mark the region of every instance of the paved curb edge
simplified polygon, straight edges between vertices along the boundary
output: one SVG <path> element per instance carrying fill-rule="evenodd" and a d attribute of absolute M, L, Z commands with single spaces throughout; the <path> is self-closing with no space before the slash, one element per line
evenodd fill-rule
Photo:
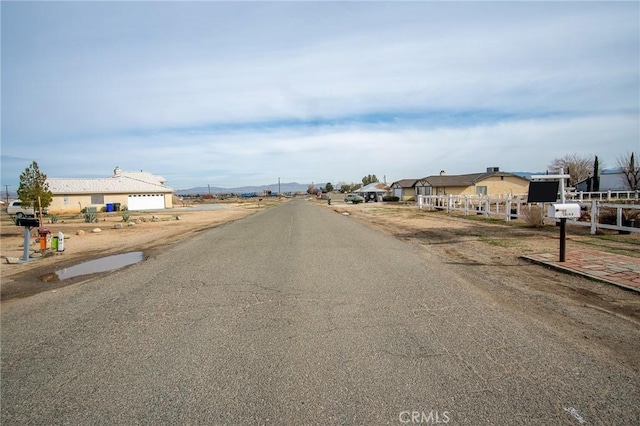
<path fill-rule="evenodd" d="M 584 273 L 568 268 L 555 264 L 557 263 L 548 262 L 533 258 L 529 256 L 524 256 L 524 255 L 519 257 L 521 258 L 535 264 L 543 265 L 553 269 L 573 275 L 587 278 L 588 279 L 613 285 L 633 292 L 640 293 L 640 289 L 636 288 L 620 283 L 600 277 Z"/>

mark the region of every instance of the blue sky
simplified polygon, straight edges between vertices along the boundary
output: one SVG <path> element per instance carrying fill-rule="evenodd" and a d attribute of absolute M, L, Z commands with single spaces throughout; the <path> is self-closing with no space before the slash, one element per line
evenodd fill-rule
<path fill-rule="evenodd" d="M 640 3 L 634 2 L 1 2 L 2 35 L 2 185 L 17 187 L 19 175 L 34 159 L 49 177 L 97 177 L 110 175 L 116 166 L 128 171 L 142 170 L 161 175 L 176 189 L 210 185 L 226 187 L 296 181 L 300 183 L 354 181 L 372 173 L 391 181 L 439 173 L 474 173 L 496 165 L 507 171 L 543 171 L 553 159 L 568 154 L 597 155 L 606 166 L 615 166 L 617 156 L 640 149 Z"/>

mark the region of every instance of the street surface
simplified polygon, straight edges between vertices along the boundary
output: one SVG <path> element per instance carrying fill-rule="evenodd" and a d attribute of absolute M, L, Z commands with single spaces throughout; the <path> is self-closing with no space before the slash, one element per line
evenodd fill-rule
<path fill-rule="evenodd" d="M 416 250 L 414 246 L 371 229 L 333 211 L 297 199 L 247 218 L 200 234 L 138 264 L 97 279 L 2 303 L 2 424 L 124 424 L 141 423 L 200 424 L 489 424 L 638 424 L 640 420 L 640 367 L 615 361 L 564 335 L 562 322 L 553 327 L 512 310 L 506 310 L 474 285 L 474 277 L 458 272 L 461 266 Z"/>

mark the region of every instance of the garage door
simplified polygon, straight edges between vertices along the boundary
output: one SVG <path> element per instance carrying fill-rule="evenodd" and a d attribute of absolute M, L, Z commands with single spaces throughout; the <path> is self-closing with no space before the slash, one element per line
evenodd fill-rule
<path fill-rule="evenodd" d="M 137 194 L 133 195 L 128 195 L 128 205 L 127 203 L 128 210 L 140 210 L 161 209 L 165 209 L 165 199 L 163 194 Z"/>

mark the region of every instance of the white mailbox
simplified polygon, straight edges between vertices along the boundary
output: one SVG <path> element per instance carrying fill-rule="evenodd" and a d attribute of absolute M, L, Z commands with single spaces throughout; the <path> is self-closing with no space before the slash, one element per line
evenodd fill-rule
<path fill-rule="evenodd" d="M 579 219 L 581 215 L 580 206 L 579 204 L 571 203 L 565 204 L 557 203 L 549 205 L 548 213 L 548 217 L 551 218 L 561 219 L 565 218 L 572 219 Z"/>

